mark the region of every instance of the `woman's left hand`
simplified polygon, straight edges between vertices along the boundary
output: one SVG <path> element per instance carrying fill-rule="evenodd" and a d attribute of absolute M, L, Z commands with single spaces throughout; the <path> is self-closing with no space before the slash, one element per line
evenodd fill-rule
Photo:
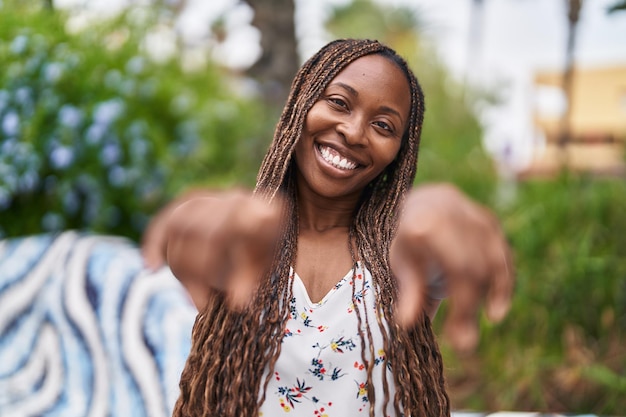
<path fill-rule="evenodd" d="M 442 299 L 448 295 L 450 306 L 448 315 L 445 320 L 444 331 L 452 346 L 459 351 L 470 351 L 478 344 L 478 312 L 484 302 L 488 319 L 499 322 L 509 310 L 514 284 L 514 278 L 511 251 L 498 221 L 492 212 L 470 199 L 450 184 L 432 184 L 421 186 L 411 191 L 407 197 L 396 236 L 390 249 L 390 262 L 400 288 L 398 319 L 404 326 L 414 324 L 423 309 L 432 319 Z"/>

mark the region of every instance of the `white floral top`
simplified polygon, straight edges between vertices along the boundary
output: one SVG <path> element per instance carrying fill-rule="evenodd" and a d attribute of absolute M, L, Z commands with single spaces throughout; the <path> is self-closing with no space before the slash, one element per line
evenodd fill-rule
<path fill-rule="evenodd" d="M 353 284 L 353 270 L 346 274 L 319 303 L 312 303 L 301 279 L 292 270 L 293 288 L 293 298 L 289 301 L 290 317 L 285 328 L 281 351 L 266 392 L 266 398 L 261 407 L 260 416 L 273 417 L 287 413 L 300 417 L 344 417 L 369 415 L 369 402 L 367 394 L 367 376 L 361 353 L 361 340 L 357 330 L 358 320 L 352 299 L 352 285 L 355 285 L 354 298 L 358 304 L 364 330 L 366 314 L 370 325 L 375 353 L 373 383 L 376 388 L 376 416 L 382 416 L 383 394 L 382 377 L 385 372 L 392 399 L 395 392 L 390 368 L 385 366 L 382 339 L 375 311 L 375 296 L 373 292 L 371 273 L 358 266 Z M 393 415 L 393 400 L 387 407 L 387 415 Z M 366 349 L 366 359 L 370 350 Z"/>

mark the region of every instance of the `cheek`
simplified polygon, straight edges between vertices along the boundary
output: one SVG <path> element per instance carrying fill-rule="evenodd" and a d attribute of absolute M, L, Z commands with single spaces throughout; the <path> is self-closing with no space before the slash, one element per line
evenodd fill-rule
<path fill-rule="evenodd" d="M 305 120 L 303 129 L 303 133 L 306 134 L 319 129 L 321 123 L 323 119 L 321 112 L 319 108 L 319 101 L 308 111 Z"/>
<path fill-rule="evenodd" d="M 400 152 L 401 146 L 399 143 L 395 143 L 391 144 L 386 144 L 383 146 L 379 147 L 378 151 L 378 155 L 380 155 L 380 162 L 384 164 L 385 167 L 394 161 Z"/>
<path fill-rule="evenodd" d="M 392 164 L 398 155 L 401 146 L 395 144 L 391 147 L 388 143 L 386 146 L 380 146 L 375 150 L 376 154 L 376 161 L 377 169 L 373 172 L 374 178 L 376 177 L 386 170 L 389 165 Z"/>

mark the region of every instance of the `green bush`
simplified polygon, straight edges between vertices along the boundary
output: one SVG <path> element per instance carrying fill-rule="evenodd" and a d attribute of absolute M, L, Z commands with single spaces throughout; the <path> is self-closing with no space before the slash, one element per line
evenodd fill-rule
<path fill-rule="evenodd" d="M 19 235 L 72 228 L 93 230 L 138 238 L 150 214 L 190 183 L 249 182 L 249 163 L 255 162 L 257 139 L 250 135 L 258 109 L 253 102 L 236 97 L 228 86 L 228 79 L 216 66 L 208 65 L 200 72 L 184 72 L 175 58 L 163 63 L 154 62 L 142 47 L 142 40 L 149 26 L 145 23 L 139 24 L 130 12 L 111 22 L 92 23 L 89 29 L 75 35 L 65 31 L 66 16 L 59 11 L 42 10 L 31 5 L 2 5 L 0 12 L 0 235 Z"/>

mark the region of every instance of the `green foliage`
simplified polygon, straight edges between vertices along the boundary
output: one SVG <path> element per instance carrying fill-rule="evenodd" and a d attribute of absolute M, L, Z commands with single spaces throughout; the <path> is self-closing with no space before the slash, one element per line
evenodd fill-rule
<path fill-rule="evenodd" d="M 253 120 L 258 110 L 249 102 L 236 98 L 227 85 L 227 77 L 210 64 L 200 72 L 184 72 L 175 58 L 158 64 L 142 47 L 146 32 L 151 27 L 149 18 L 140 23 L 130 12 L 110 22 L 91 22 L 88 30 L 70 35 L 65 29 L 67 15 L 26 4 L 0 5 L 0 235 L 20 235 L 71 228 L 88 229 L 138 238 L 150 214 L 190 183 L 216 184 L 222 181 L 249 181 L 250 169 L 246 164 L 257 159 L 254 139 L 246 140 L 253 125 L 242 121 Z"/>
<path fill-rule="evenodd" d="M 426 102 L 426 109 L 418 167 L 417 181 L 444 181 L 453 183 L 474 198 L 488 204 L 493 204 L 497 179 L 493 160 L 487 154 L 482 144 L 482 127 L 470 104 L 465 98 L 464 87 L 452 78 L 437 58 L 435 52 L 424 47 L 416 58 L 410 61 L 414 63 L 424 91 Z"/>

